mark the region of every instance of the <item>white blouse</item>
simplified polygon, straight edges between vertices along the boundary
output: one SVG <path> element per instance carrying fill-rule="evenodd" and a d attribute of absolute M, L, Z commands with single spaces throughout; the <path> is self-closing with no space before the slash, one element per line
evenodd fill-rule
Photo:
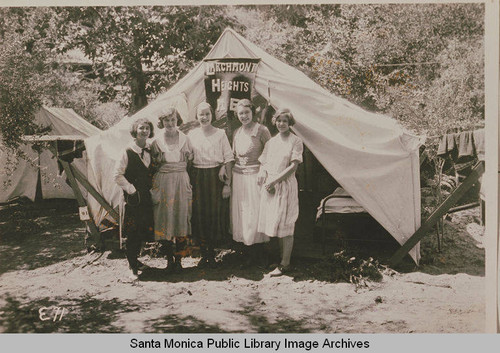
<path fill-rule="evenodd" d="M 279 134 L 273 137 L 267 142 L 259 159 L 263 168 L 271 175 L 275 175 L 280 173 L 290 165 L 292 161 L 297 161 L 298 163 L 302 163 L 303 144 L 301 139 L 292 133 L 286 138 L 284 138 Z"/>
<path fill-rule="evenodd" d="M 225 164 L 234 160 L 233 153 L 227 137 L 225 131 L 217 128 L 215 132 L 209 136 L 205 136 L 205 135 L 200 127 L 191 131 L 188 136 L 194 155 L 193 166 L 197 168 L 213 168 Z"/>
<path fill-rule="evenodd" d="M 186 135 L 180 131 L 179 132 L 178 145 L 172 147 L 168 146 L 163 135 L 159 137 L 153 142 L 157 147 L 162 154 L 161 162 L 170 163 L 175 163 L 192 159 L 192 149 Z M 153 145 L 152 148 L 156 148 Z"/>

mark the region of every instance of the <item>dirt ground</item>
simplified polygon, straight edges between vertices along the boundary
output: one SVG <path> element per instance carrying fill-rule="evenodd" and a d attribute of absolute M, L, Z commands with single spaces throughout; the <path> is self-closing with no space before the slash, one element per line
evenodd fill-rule
<path fill-rule="evenodd" d="M 131 280 L 126 260 L 108 251 L 101 253 L 87 253 L 84 244 L 85 229 L 75 213 L 68 207 L 30 212 L 31 222 L 19 221 L 20 214 L 5 211 L 0 219 L 0 332 L 79 332 L 210 333 L 214 332 L 255 333 L 461 333 L 484 332 L 485 305 L 484 250 L 481 244 L 483 228 L 477 223 L 478 209 L 455 213 L 445 224 L 445 235 L 439 253 L 435 233 L 431 234 L 422 241 L 422 262 L 417 269 L 407 267 L 399 272 L 385 268 L 381 282 L 369 281 L 360 285 L 339 281 L 331 275 L 335 271 L 330 258 L 313 258 L 301 255 L 297 241 L 293 259 L 294 270 L 284 277 L 270 278 L 267 270 L 256 266 L 241 268 L 240 258 L 228 249 L 219 253 L 219 268 L 202 270 L 195 267 L 198 258 L 183 258 L 184 271 L 180 274 L 164 274 L 166 260 L 146 255 L 140 259 L 153 268 L 144 272 L 138 281 Z M 310 236 L 306 242 L 317 247 Z"/>

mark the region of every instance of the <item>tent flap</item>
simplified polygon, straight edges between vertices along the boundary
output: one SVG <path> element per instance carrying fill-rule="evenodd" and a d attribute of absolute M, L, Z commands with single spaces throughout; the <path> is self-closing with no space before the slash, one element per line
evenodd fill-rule
<path fill-rule="evenodd" d="M 44 150 L 39 154 L 33 150 L 28 143 L 21 147 L 23 153 L 27 156 L 28 160 L 21 159 L 14 161 L 18 166 L 12 171 L 6 169 L 7 161 L 12 157 L 7 155 L 7 151 L 0 146 L 0 163 L 3 167 L 0 171 L 0 202 L 6 202 L 17 197 L 27 197 L 34 202 L 39 171 L 41 180 L 42 194 L 43 199 L 56 198 L 75 198 L 71 187 L 67 184 L 65 174 L 61 175 L 55 158 L 50 151 Z M 48 135 L 55 136 L 81 136 L 82 139 L 97 134 L 100 130 L 78 115 L 73 109 L 47 107 L 43 106 L 35 115 L 34 122 L 38 125 L 49 129 Z M 74 159 L 74 164 L 80 171 L 87 171 L 85 158 Z"/>

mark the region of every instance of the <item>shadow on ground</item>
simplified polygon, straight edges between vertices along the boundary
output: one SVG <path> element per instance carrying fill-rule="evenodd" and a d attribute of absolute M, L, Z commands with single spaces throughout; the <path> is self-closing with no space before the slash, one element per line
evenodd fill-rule
<path fill-rule="evenodd" d="M 289 317 L 286 313 L 282 313 L 281 318 L 274 322 L 269 322 L 268 318 L 258 313 L 256 313 L 252 307 L 247 307 L 240 311 L 239 313 L 247 317 L 250 323 L 250 327 L 254 330 L 259 333 L 309 333 L 310 331 L 308 328 L 304 327 L 304 321 L 295 320 Z"/>
<path fill-rule="evenodd" d="M 85 254 L 85 229 L 75 210 L 74 200 L 58 200 L 42 206 L 30 205 L 20 205 L 1 209 L 0 217 L 0 274 L 10 271 L 36 269 Z M 444 238 L 439 252 L 434 229 L 421 240 L 421 260 L 418 268 L 408 256 L 396 269 L 401 272 L 418 271 L 434 275 L 463 273 L 480 276 L 484 276 L 484 250 L 475 246 L 475 242 L 467 233 L 466 226 L 477 218 L 477 211 L 471 210 L 458 215 L 454 222 L 446 221 Z M 332 275 L 332 255 L 342 251 L 349 257 L 366 260 L 371 258 L 384 265 L 399 246 L 390 236 L 385 242 L 347 241 L 336 241 L 330 237 L 324 242 L 318 240 L 312 227 L 300 226 L 297 232 L 292 259 L 293 270 L 287 274 L 298 280 L 310 280 L 339 281 L 338 277 Z M 141 281 L 167 281 L 172 282 L 205 280 L 223 281 L 232 276 L 258 281 L 270 270 L 269 265 L 278 262 L 279 247 L 273 238 L 268 247 L 268 256 L 265 262 L 258 265 L 246 263 L 247 258 L 234 251 L 225 251 L 219 258 L 218 267 L 214 269 L 187 268 L 180 274 L 167 274 L 161 269 L 151 269 L 142 274 Z M 353 238 L 372 238 L 374 229 L 361 227 Z"/>
<path fill-rule="evenodd" d="M 87 251 L 84 244 L 85 234 L 85 229 L 77 214 L 65 214 L 59 215 L 52 211 L 48 216 L 41 216 L 31 221 L 38 225 L 37 231 L 21 232 L 13 232 L 6 229 L 5 223 L 0 225 L 0 257 L 2 260 L 0 263 L 0 274 L 10 271 L 19 270 L 30 270 L 46 266 L 79 256 L 84 255 Z"/>
<path fill-rule="evenodd" d="M 192 316 L 182 317 L 175 315 L 167 315 L 152 321 L 150 327 L 144 333 L 227 333 L 231 331 L 222 330 L 218 325 L 210 325 Z"/>
<path fill-rule="evenodd" d="M 224 330 L 216 325 L 210 325 L 202 321 L 191 316 L 181 317 L 174 315 L 167 315 L 153 321 L 150 328 L 145 333 L 243 333 L 247 332 L 270 333 L 307 333 L 311 331 L 304 327 L 302 321 L 293 320 L 284 315 L 282 319 L 272 323 L 263 315 L 259 315 L 254 313 L 252 308 L 246 308 L 238 313 L 248 318 L 249 322 L 249 326 L 248 330 L 242 331 L 230 331 Z"/>
<path fill-rule="evenodd" d="M 122 313 L 138 310 L 138 307 L 115 299 L 109 300 L 98 300 L 86 295 L 80 299 L 46 298 L 35 301 L 29 301 L 25 298 L 15 298 L 8 296 L 4 299 L 6 303 L 1 310 L 3 314 L 0 319 L 0 325 L 6 333 L 118 333 L 123 332 L 123 327 L 115 326 L 114 322 L 117 316 Z"/>

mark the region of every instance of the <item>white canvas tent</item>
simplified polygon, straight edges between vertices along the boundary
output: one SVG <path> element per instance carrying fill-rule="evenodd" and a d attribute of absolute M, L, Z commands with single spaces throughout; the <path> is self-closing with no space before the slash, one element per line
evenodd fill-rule
<path fill-rule="evenodd" d="M 38 178 L 38 168 L 40 168 L 42 199 L 60 198 L 75 199 L 74 194 L 70 186 L 66 183 L 64 174 L 60 174 L 56 159 L 50 151 L 44 149 L 40 154 L 32 149 L 30 142 L 21 146 L 22 150 L 29 159 L 16 159 L 14 172 L 9 176 L 10 170 L 6 170 L 8 159 L 12 158 L 5 149 L 0 147 L 0 202 L 6 202 L 17 197 L 27 197 L 34 202 Z M 42 107 L 35 115 L 34 121 L 38 126 L 50 128 L 48 135 L 74 140 L 87 138 L 102 131 L 91 124 L 71 109 Z M 75 159 L 73 163 L 81 172 L 86 173 L 87 166 L 85 159 Z"/>
<path fill-rule="evenodd" d="M 293 129 L 329 173 L 402 245 L 420 227 L 420 189 L 418 148 L 422 140 L 405 132 L 397 122 L 389 117 L 368 112 L 332 94 L 315 83 L 304 74 L 266 53 L 231 29 L 226 29 L 205 59 L 226 58 L 261 58 L 257 71 L 254 89 L 276 108 L 288 107 L 292 110 L 297 122 Z M 202 62 L 166 92 L 160 95 L 147 106 L 134 115 L 123 119 L 115 126 L 85 141 L 89 160 L 88 179 L 113 207 L 119 204 L 122 193 L 113 181 L 111 169 L 131 139 L 129 129 L 133 121 L 141 117 L 149 118 L 155 126 L 158 118 L 166 108 L 172 105 L 178 109 L 185 123 L 194 120 L 196 105 L 205 100 L 204 75 Z M 98 225 L 106 215 L 105 210 L 90 197 L 90 208 Z M 413 259 L 418 263 L 419 255 L 418 245 L 409 252 Z"/>

